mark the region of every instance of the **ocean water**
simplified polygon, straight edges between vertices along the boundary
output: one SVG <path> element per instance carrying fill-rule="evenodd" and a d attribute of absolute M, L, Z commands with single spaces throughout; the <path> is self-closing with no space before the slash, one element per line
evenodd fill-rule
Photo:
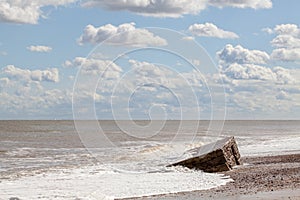
<path fill-rule="evenodd" d="M 275 155 L 279 154 L 300 153 L 300 121 L 228 121 L 224 122 L 196 121 L 138 121 L 134 122 L 128 121 L 101 121 L 97 122 L 89 121 L 81 121 L 77 122 L 69 121 L 0 121 L 0 199 L 8 199 L 12 197 L 23 199 L 106 199 L 133 197 L 207 189 L 219 186 L 228 183 L 231 179 L 220 174 L 210 174 L 179 167 L 165 167 L 171 163 L 183 159 L 187 154 L 188 150 L 217 140 L 229 136 L 235 136 L 242 156 Z"/>

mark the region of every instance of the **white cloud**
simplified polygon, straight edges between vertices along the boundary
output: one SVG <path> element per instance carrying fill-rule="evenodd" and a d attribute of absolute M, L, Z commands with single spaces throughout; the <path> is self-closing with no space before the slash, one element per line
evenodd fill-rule
<path fill-rule="evenodd" d="M 276 67 L 272 69 L 270 68 L 258 65 L 250 64 L 245 64 L 241 65 L 236 63 L 230 64 L 227 68 L 222 71 L 228 78 L 235 80 L 253 80 L 270 81 L 279 84 L 287 84 L 294 83 L 295 81 L 291 74 L 290 70 L 280 67 Z"/>
<path fill-rule="evenodd" d="M 222 73 L 228 78 L 234 80 L 254 80 L 269 81 L 274 82 L 280 84 L 287 84 L 295 82 L 290 73 L 290 70 L 281 67 L 277 67 L 271 68 L 264 66 L 260 66 L 267 63 L 270 59 L 269 55 L 265 52 L 257 50 L 252 50 L 246 49 L 238 45 L 235 47 L 229 44 L 222 50 L 216 53 L 219 59 L 219 63 Z"/>
<path fill-rule="evenodd" d="M 0 92 L 6 87 L 7 87 L 10 81 L 7 77 L 2 77 L 4 78 L 0 78 Z"/>
<path fill-rule="evenodd" d="M 66 106 L 67 104 L 70 110 L 71 108 L 71 93 L 67 90 L 53 89 L 49 89 L 51 90 L 46 90 L 41 94 L 40 95 L 40 100 L 42 103 L 46 103 L 46 106 L 51 107 L 59 105 Z M 63 109 L 59 108 L 58 109 L 58 110 L 63 111 Z M 67 111 L 70 112 L 71 110 Z"/>
<path fill-rule="evenodd" d="M 179 72 L 169 67 L 163 65 L 159 65 L 143 61 L 129 60 L 130 68 L 127 72 L 124 73 L 114 89 L 115 89 L 115 98 L 113 98 L 113 106 L 123 105 L 123 107 L 129 106 L 130 112 L 133 116 L 142 115 L 144 118 L 148 116 L 150 109 L 156 106 L 158 106 L 161 110 L 162 108 L 174 118 L 179 119 L 181 115 L 196 115 L 200 113 L 196 111 L 200 105 L 204 107 L 204 103 L 211 102 L 205 98 L 200 99 L 201 93 L 207 95 L 208 91 L 204 92 L 202 86 L 203 77 L 198 71 L 191 70 L 184 72 Z M 126 110 L 122 114 L 128 114 Z"/>
<path fill-rule="evenodd" d="M 101 104 L 100 108 L 96 108 L 101 110 L 106 108 L 106 110 L 110 108 L 110 99 L 112 95 L 112 92 L 116 83 L 120 78 L 122 74 L 123 70 L 121 67 L 114 63 L 110 60 L 106 60 L 90 58 L 77 57 L 72 60 L 70 64 L 71 66 L 79 68 L 79 73 L 77 74 L 73 96 L 75 100 L 75 104 L 80 106 L 85 104 L 89 101 L 95 101 Z"/>
<path fill-rule="evenodd" d="M 273 29 L 266 27 L 268 28 L 264 28 L 260 30 L 262 31 L 269 34 L 273 34 L 274 33 Z"/>
<path fill-rule="evenodd" d="M 102 60 L 106 59 L 106 60 L 110 58 L 110 56 L 104 54 L 99 52 L 96 52 L 91 55 L 90 56 L 91 58 L 96 59 L 102 59 Z"/>
<path fill-rule="evenodd" d="M 300 97 L 299 93 L 300 81 L 300 70 L 296 69 L 288 69 L 280 66 L 270 67 L 266 66 L 269 62 L 270 58 L 267 53 L 260 51 L 246 49 L 240 46 L 236 46 L 239 48 L 234 48 L 230 45 L 228 45 L 216 54 L 219 58 L 220 72 L 220 76 L 214 75 L 211 79 L 218 85 L 222 85 L 225 89 L 226 92 L 228 116 L 235 116 L 243 117 L 246 113 L 251 114 L 256 118 L 268 118 L 276 116 L 281 116 L 292 113 L 296 110 L 300 108 L 298 102 Z M 295 116 L 300 116 L 296 114 Z"/>
<path fill-rule="evenodd" d="M 270 0 L 209 0 L 209 5 L 218 7 L 222 8 L 227 6 L 239 8 L 245 8 L 262 9 L 267 9 L 272 8 L 272 1 Z"/>
<path fill-rule="evenodd" d="M 70 68 L 74 66 L 73 65 L 72 61 L 68 60 L 67 60 L 61 65 L 66 68 Z"/>
<path fill-rule="evenodd" d="M 136 0 L 132 1 L 128 0 L 124 1 L 125 0 L 113 0 L 115 1 L 107 0 L 88 0 L 82 5 L 85 7 L 100 7 L 105 8 L 111 10 L 127 10 L 131 12 L 146 16 L 159 17 L 171 17 L 176 18 L 186 14 L 198 14 L 201 10 L 205 9 L 207 4 L 206 1 L 192 0 Z"/>
<path fill-rule="evenodd" d="M 273 93 L 265 88 L 261 88 L 257 87 L 255 92 L 251 91 L 240 91 L 236 92 L 229 97 L 229 101 L 233 104 L 234 108 L 235 111 L 239 111 L 245 115 L 254 114 L 254 115 L 261 112 L 265 114 L 273 111 L 278 109 L 275 102 L 276 100 L 274 93 Z M 264 116 L 257 116 L 260 118 L 264 118 Z"/>
<path fill-rule="evenodd" d="M 205 88 L 205 79 L 210 87 L 220 87 L 223 92 L 221 82 L 217 84 L 210 76 L 191 70 L 181 73 L 176 72 L 174 69 L 147 62 L 142 62 L 135 60 L 129 60 L 130 66 L 127 66 L 118 78 L 108 84 L 108 80 L 104 80 L 98 85 L 97 92 L 97 111 L 102 114 L 110 111 L 106 106 L 111 106 L 110 101 L 118 115 L 121 113 L 126 114 L 130 113 L 133 117 L 140 116 L 147 117 L 149 109 L 153 106 L 163 107 L 169 113 L 175 114 L 171 110 L 176 110 L 180 109 L 185 113 L 195 106 L 197 102 L 186 98 L 186 96 L 192 97 L 194 94 L 198 98 L 198 102 L 201 109 L 206 110 L 210 105 L 210 97 L 206 97 L 209 92 Z M 269 113 L 274 111 L 281 112 L 285 105 L 295 105 L 291 102 L 295 101 L 296 95 L 290 94 L 289 90 L 294 91 L 299 85 L 293 71 L 280 67 L 275 67 L 271 68 L 251 63 L 238 63 L 234 62 L 229 64 L 223 69 L 222 74 L 228 81 L 223 83 L 228 95 L 229 105 L 229 110 L 239 110 L 245 114 L 249 111 L 257 113 L 264 112 Z M 90 99 L 95 98 L 93 93 L 86 93 L 85 96 Z M 286 98 L 277 102 L 278 98 L 283 98 L 283 92 L 278 92 L 283 90 L 286 94 Z M 222 106 L 216 103 L 215 107 Z M 195 92 L 187 91 L 191 89 Z M 179 105 L 179 101 L 184 104 Z M 125 111 L 120 111 L 122 107 Z M 248 62 L 250 60 L 244 59 Z"/>
<path fill-rule="evenodd" d="M 82 58 L 75 58 L 73 62 L 73 66 L 81 66 L 81 72 L 77 78 L 79 80 L 78 87 L 75 91 L 76 102 L 84 102 L 96 100 L 96 110 L 101 116 L 111 114 L 112 105 L 117 118 L 128 118 L 128 111 L 134 117 L 141 118 L 148 118 L 148 114 L 150 108 L 164 106 L 164 109 L 175 118 L 179 118 L 182 111 L 186 115 L 197 111 L 197 108 L 190 108 L 197 104 L 195 96 L 200 96 L 200 93 L 209 93 L 201 91 L 202 86 L 203 76 L 198 72 L 192 70 L 182 73 L 164 65 L 159 65 L 143 61 L 134 60 L 130 60 L 121 67 L 113 68 L 110 71 L 116 75 L 109 77 L 99 75 L 111 61 L 104 61 Z M 204 107 L 201 103 L 208 99 L 199 97 L 200 104 Z M 100 72 L 97 74 L 89 73 L 94 71 Z M 187 113 L 187 109 L 194 110 Z M 98 83 L 95 90 L 95 83 Z M 94 81 L 94 85 L 89 84 Z"/>
<path fill-rule="evenodd" d="M 38 0 L 32 1 L 10 0 L 0 0 L 0 21 L 12 23 L 20 23 L 37 24 L 41 17 L 46 18 L 42 10 L 43 7 L 50 6 L 54 6 L 54 7 L 67 5 L 71 3 L 80 2 L 83 7 L 99 7 L 111 10 L 125 10 L 145 16 L 160 17 L 171 17 L 176 18 L 188 14 L 197 14 L 209 6 L 224 7 L 251 8 L 255 9 L 266 8 L 271 8 L 273 3 L 269 0 L 238 0 L 240 1 L 232 0 L 207 0 L 203 1 L 195 0 L 127 0 L 81 0 Z"/>
<path fill-rule="evenodd" d="M 11 118 L 18 119 L 27 119 L 32 117 L 42 119 L 52 119 L 55 117 L 61 118 L 59 117 L 71 116 L 71 93 L 65 84 L 63 88 L 58 89 L 59 85 L 59 72 L 57 68 L 53 68 L 44 70 L 32 70 L 19 68 L 12 65 L 9 65 L 1 69 L 0 74 L 0 112 L 3 113 L 0 118 L 5 119 Z M 55 82 L 55 84 L 48 84 L 48 82 Z"/>
<path fill-rule="evenodd" d="M 0 85 L 7 85 L 9 83 L 9 79 L 6 77 L 2 78 L 0 78 L 0 82 L 1 84 Z"/>
<path fill-rule="evenodd" d="M 146 46 L 150 45 L 159 46 L 163 46 L 167 44 L 166 40 L 155 35 L 151 32 L 146 29 L 135 28 L 135 23 L 125 23 L 118 26 L 116 26 L 109 24 L 102 26 L 98 27 L 98 28 L 91 25 L 86 26 L 84 32 L 77 41 L 81 45 L 88 43 L 94 44 L 98 44 L 106 40 L 108 44 L 116 45 L 139 46 Z"/>
<path fill-rule="evenodd" d="M 234 63 L 230 65 L 222 72 L 228 76 L 229 77 L 233 79 L 240 79 L 245 80 L 249 79 L 262 80 L 272 80 L 274 79 L 274 75 L 271 69 L 257 65 L 251 64 L 245 64 L 241 65 L 236 63 Z"/>
<path fill-rule="evenodd" d="M 299 79 L 300 70 L 292 70 L 279 67 L 270 68 L 261 66 L 249 66 L 249 64 L 240 65 L 238 64 L 231 64 L 236 67 L 230 69 L 232 74 L 227 74 L 223 71 L 223 81 L 215 82 L 223 86 L 226 92 L 227 106 L 227 117 L 232 118 L 241 118 L 243 119 L 247 116 L 251 116 L 251 118 L 264 119 L 276 118 L 291 117 L 291 113 L 295 113 L 298 118 L 300 113 L 296 114 L 299 109 L 299 103 L 300 98 L 299 91 L 300 84 Z M 250 69 L 255 71 L 248 72 Z"/>
<path fill-rule="evenodd" d="M 265 64 L 269 61 L 270 57 L 266 52 L 257 50 L 251 50 L 241 47 L 243 46 L 238 45 L 234 47 L 230 44 L 229 44 L 225 46 L 225 48 L 218 52 L 217 51 L 217 55 L 220 61 L 222 66 L 229 64 L 235 63 L 244 64 Z"/>
<path fill-rule="evenodd" d="M 235 0 L 206 0 L 202 1 L 196 0 L 131 0 L 113 0 L 115 1 L 107 0 L 85 0 L 82 4 L 83 7 L 99 7 L 104 8 L 110 10 L 125 10 L 142 15 L 146 16 L 159 17 L 170 17 L 177 18 L 189 14 L 197 14 L 209 6 L 214 6 L 222 8 L 228 6 L 230 7 L 259 9 L 264 8 L 271 8 L 272 4 L 271 0 L 241 0 L 237 1 Z"/>
<path fill-rule="evenodd" d="M 298 61 L 300 60 L 300 48 L 294 48 L 290 49 L 286 48 L 278 48 L 280 49 L 276 49 L 272 52 L 271 56 L 274 60 L 289 61 L 291 62 Z"/>
<path fill-rule="evenodd" d="M 200 66 L 201 62 L 201 61 L 197 59 L 193 59 L 189 61 L 192 63 L 190 64 L 193 64 L 195 66 Z"/>
<path fill-rule="evenodd" d="M 276 67 L 275 67 L 272 69 L 276 76 L 277 80 L 277 82 L 281 83 L 282 84 L 292 84 L 296 82 L 296 79 L 292 76 L 293 72 L 292 70 L 286 69 L 282 67 L 278 67 L 280 66 Z"/>
<path fill-rule="evenodd" d="M 22 83 L 16 82 L 8 88 L 7 88 L 2 92 L 0 94 L 1 101 L 0 102 L 0 111 L 4 114 L 0 116 L 3 119 L 7 119 L 11 118 L 18 119 L 26 119 L 30 118 L 43 119 L 54 119 L 54 117 L 65 118 L 66 116 L 71 117 L 71 94 L 69 91 L 56 89 L 41 89 L 32 83 L 28 86 L 24 86 Z"/>
<path fill-rule="evenodd" d="M 54 7 L 67 5 L 71 3 L 80 2 L 83 7 L 99 7 L 111 10 L 125 10 L 145 16 L 160 17 L 172 17 L 176 18 L 188 14 L 197 14 L 209 6 L 224 7 L 251 8 L 256 9 L 267 8 L 271 8 L 272 4 L 271 0 L 238 0 L 240 1 L 232 0 L 207 0 L 203 1 L 195 0 L 113 0 L 115 1 L 107 0 L 38 0 L 32 1 L 10 0 L 0 0 L 0 21 L 12 23 L 22 23 L 37 24 L 40 18 L 42 17 L 46 18 L 42 10 L 43 7 L 50 6 L 54 6 Z"/>
<path fill-rule="evenodd" d="M 109 79 L 115 79 L 119 78 L 122 72 L 122 68 L 117 65 L 111 61 L 110 60 L 92 59 L 80 57 L 76 57 L 73 61 L 73 66 L 76 66 L 81 67 L 81 73 L 85 74 L 96 75 L 100 75 L 104 78 Z"/>
<path fill-rule="evenodd" d="M 271 41 L 271 43 L 274 47 L 281 48 L 300 48 L 300 37 L 298 38 L 294 37 L 291 35 L 279 35 Z"/>
<path fill-rule="evenodd" d="M 13 79 L 22 80 L 26 82 L 36 81 L 39 82 L 45 81 L 48 82 L 58 82 L 59 80 L 59 72 L 57 68 L 53 68 L 45 70 L 35 70 L 23 69 L 16 67 L 13 65 L 8 65 L 2 69 L 1 73 L 7 76 L 8 78 Z"/>
<path fill-rule="evenodd" d="M 281 100 L 283 100 L 290 99 L 289 94 L 284 91 L 280 91 L 276 96 L 276 99 Z"/>
<path fill-rule="evenodd" d="M 194 35 L 196 35 L 202 37 L 213 37 L 225 39 L 235 39 L 239 37 L 238 35 L 233 32 L 227 31 L 224 30 L 219 28 L 215 25 L 211 23 L 207 23 L 203 24 L 194 24 L 190 26 L 188 30 Z"/>
<path fill-rule="evenodd" d="M 185 87 L 197 87 L 198 92 L 202 86 L 203 76 L 197 71 L 192 68 L 188 71 L 184 72 L 180 72 L 175 70 L 170 67 L 162 66 L 155 64 L 147 62 L 143 62 L 135 60 L 128 60 L 131 66 L 132 72 L 135 77 L 135 85 L 140 85 L 152 83 L 163 86 L 170 89 L 174 91 L 181 91 L 183 94 L 185 89 L 189 89 Z M 200 60 L 193 60 L 196 64 L 200 64 Z M 184 65 L 181 66 L 184 68 Z"/>
<path fill-rule="evenodd" d="M 194 37 L 190 36 L 185 36 L 181 39 L 183 40 L 190 41 L 194 41 L 196 39 Z"/>
<path fill-rule="evenodd" d="M 294 24 L 280 24 L 282 25 L 277 25 L 274 29 L 275 32 L 280 35 L 291 35 L 297 37 L 299 37 L 300 35 L 300 31 L 298 26 Z"/>
<path fill-rule="evenodd" d="M 48 46 L 39 45 L 35 46 L 31 45 L 32 46 L 27 47 L 28 50 L 34 52 L 48 52 L 52 51 L 52 48 Z"/>
<path fill-rule="evenodd" d="M 40 17 L 43 17 L 43 13 L 41 9 L 42 7 L 49 6 L 60 6 L 68 4 L 76 1 L 78 0 L 36 0 L 32 1 L 10 0 L 1 0 L 0 3 L 0 21 L 12 23 L 20 23 L 37 24 Z"/>
<path fill-rule="evenodd" d="M 282 25 L 278 25 L 274 28 L 274 32 L 278 35 L 271 41 L 272 46 L 276 47 L 275 48 L 272 53 L 271 55 L 272 59 L 276 60 L 293 62 L 298 61 L 300 60 L 300 29 L 297 25 L 293 24 L 280 24 Z"/>
<path fill-rule="evenodd" d="M 158 66 L 154 64 L 146 62 L 142 62 L 135 60 L 129 60 L 129 62 L 134 73 L 136 77 L 137 85 L 142 84 L 148 83 L 152 83 L 161 84 L 167 86 L 167 84 L 170 82 L 166 81 L 169 79 L 166 77 L 171 77 L 169 76 L 173 75 L 170 71 L 163 67 Z"/>

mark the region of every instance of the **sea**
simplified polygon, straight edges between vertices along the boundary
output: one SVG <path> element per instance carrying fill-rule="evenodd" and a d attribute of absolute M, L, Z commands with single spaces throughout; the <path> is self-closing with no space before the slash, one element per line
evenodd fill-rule
<path fill-rule="evenodd" d="M 262 156 L 300 153 L 300 121 L 212 121 L 108 121 L 60 121 L 56 120 L 50 121 L 43 120 L 39 121 L 32 121 L 28 120 L 22 121 L 6 120 L 0 122 L 0 199 L 26 199 L 31 200 L 40 199 L 68 199 L 72 200 L 87 199 L 117 199 L 155 195 L 211 189 L 227 183 L 234 180 L 221 174 L 207 173 L 181 167 L 168 167 L 166 166 L 189 156 L 189 150 L 200 147 L 205 144 L 212 143 L 229 136 L 234 136 L 236 140 L 242 157 L 251 156 Z"/>

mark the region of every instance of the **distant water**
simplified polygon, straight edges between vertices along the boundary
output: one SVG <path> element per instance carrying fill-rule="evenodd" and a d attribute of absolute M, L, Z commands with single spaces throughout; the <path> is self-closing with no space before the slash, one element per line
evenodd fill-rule
<path fill-rule="evenodd" d="M 185 155 L 186 150 L 214 141 L 224 137 L 233 135 L 237 140 L 242 156 L 268 155 L 294 153 L 300 153 L 300 121 L 226 121 L 222 128 L 222 122 L 214 123 L 207 121 L 172 121 L 152 123 L 145 121 L 137 121 L 138 130 L 130 126 L 130 122 L 98 121 L 103 133 L 103 140 L 93 136 L 98 134 L 91 129 L 91 122 L 83 121 L 75 127 L 74 121 L 0 121 L 0 198 L 6 199 L 17 196 L 22 199 L 73 199 L 77 198 L 90 199 L 141 196 L 212 188 L 226 183 L 231 180 L 220 175 L 203 173 L 178 167 L 174 168 L 165 168 L 167 164 L 182 159 Z M 139 131 L 141 127 L 146 127 L 143 132 Z M 77 134 L 76 128 L 80 130 L 80 135 Z M 104 144 L 107 140 L 110 144 Z"/>

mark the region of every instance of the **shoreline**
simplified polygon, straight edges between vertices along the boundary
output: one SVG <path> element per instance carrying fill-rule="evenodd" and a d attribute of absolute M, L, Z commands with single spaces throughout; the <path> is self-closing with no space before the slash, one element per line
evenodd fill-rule
<path fill-rule="evenodd" d="M 230 176 L 234 181 L 222 186 L 208 190 L 204 190 L 187 192 L 182 192 L 174 194 L 167 194 L 144 197 L 129 198 L 125 198 L 122 200 L 130 200 L 153 199 L 157 200 L 160 199 L 165 200 L 174 199 L 183 199 L 187 200 L 202 199 L 215 199 L 219 200 L 224 199 L 248 200 L 253 199 L 300 199 L 300 153 L 296 154 L 292 154 L 271 156 L 266 156 L 246 157 L 242 158 L 243 165 L 237 167 L 230 171 L 222 173 L 226 176 Z"/>

